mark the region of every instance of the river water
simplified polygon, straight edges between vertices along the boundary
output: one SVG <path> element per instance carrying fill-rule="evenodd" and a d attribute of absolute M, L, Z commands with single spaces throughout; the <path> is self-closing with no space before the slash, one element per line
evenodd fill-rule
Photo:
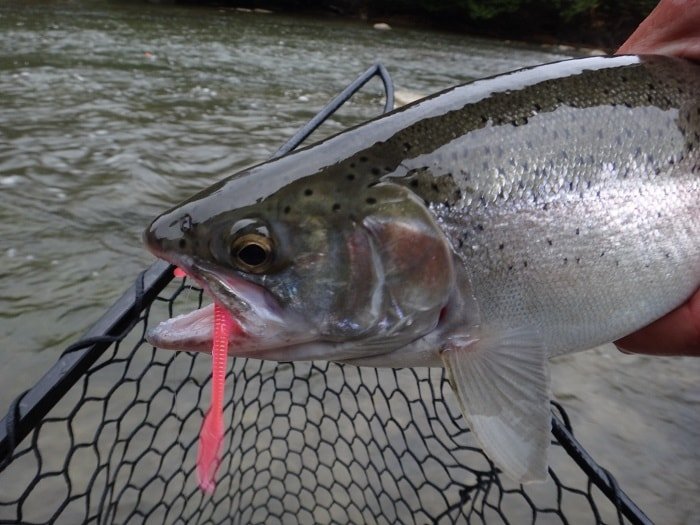
<path fill-rule="evenodd" d="M 360 72 L 379 59 L 390 70 L 399 91 L 431 93 L 466 81 L 567 56 L 548 49 L 410 29 L 378 31 L 361 22 L 304 18 L 222 9 L 193 9 L 86 1 L 70 2 L 0 3 L 0 338 L 0 413 L 19 392 L 33 384 L 58 356 L 60 350 L 85 330 L 152 259 L 139 242 L 142 230 L 155 214 L 236 170 L 268 158 L 285 139 Z M 617 478 L 633 499 L 659 523 L 698 523 L 697 496 L 700 490 L 700 359 L 670 359 L 624 356 L 610 347 L 559 359 L 554 367 L 555 394 L 569 410 L 579 439 Z M 319 138 L 376 115 L 383 102 L 379 81 L 374 81 L 320 131 Z"/>

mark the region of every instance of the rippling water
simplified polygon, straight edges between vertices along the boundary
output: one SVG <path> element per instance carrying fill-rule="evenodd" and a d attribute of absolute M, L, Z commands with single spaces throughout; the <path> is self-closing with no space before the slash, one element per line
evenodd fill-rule
<path fill-rule="evenodd" d="M 35 381 L 64 347 L 86 329 L 152 259 L 139 242 L 142 230 L 155 214 L 238 169 L 265 159 L 328 100 L 374 61 L 380 60 L 390 69 L 398 88 L 427 94 L 459 83 L 523 66 L 565 58 L 539 48 L 415 30 L 377 31 L 359 22 L 306 19 L 218 9 L 191 9 L 81 1 L 72 3 L 0 4 L 0 334 L 4 346 L 0 350 L 0 413 L 15 395 Z M 570 357 L 555 367 L 556 389 L 583 429 L 584 442 L 652 516 L 671 522 L 693 521 L 693 501 L 700 489 L 700 453 L 696 452 L 700 427 L 700 361 L 625 357 L 609 350 Z M 322 129 L 320 137 L 376 115 L 383 101 L 378 81 L 360 94 Z"/>

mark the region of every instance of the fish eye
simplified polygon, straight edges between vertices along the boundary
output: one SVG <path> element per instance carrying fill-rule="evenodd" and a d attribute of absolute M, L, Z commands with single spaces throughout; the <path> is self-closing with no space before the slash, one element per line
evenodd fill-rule
<path fill-rule="evenodd" d="M 261 273 L 268 269 L 271 265 L 273 258 L 272 239 L 259 233 L 247 233 L 235 239 L 231 246 L 231 254 L 234 264 L 244 271 L 255 273 Z"/>

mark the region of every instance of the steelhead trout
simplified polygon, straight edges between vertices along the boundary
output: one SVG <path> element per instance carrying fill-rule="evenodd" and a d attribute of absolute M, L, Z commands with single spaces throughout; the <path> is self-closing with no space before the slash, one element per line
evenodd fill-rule
<path fill-rule="evenodd" d="M 183 268 L 236 317 L 243 331 L 230 337 L 230 352 L 236 356 L 287 361 L 318 359 L 388 367 L 445 366 L 464 415 L 487 454 L 510 476 L 521 483 L 546 479 L 550 423 L 548 357 L 593 347 L 629 334 L 681 305 L 700 284 L 700 66 L 676 58 L 622 56 L 573 60 L 524 69 L 450 89 L 281 158 L 246 169 L 201 192 L 157 218 L 144 234 L 151 252 Z M 164 322 L 148 333 L 149 342 L 160 348 L 209 351 L 212 343 L 212 306 Z"/>

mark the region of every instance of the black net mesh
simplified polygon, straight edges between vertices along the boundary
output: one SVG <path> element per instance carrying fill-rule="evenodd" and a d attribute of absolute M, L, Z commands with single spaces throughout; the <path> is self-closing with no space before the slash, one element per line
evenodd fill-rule
<path fill-rule="evenodd" d="M 599 492 L 560 446 L 553 447 L 550 481 L 542 485 L 520 486 L 499 475 L 465 427 L 441 369 L 371 369 L 325 363 L 275 363 L 235 358 L 228 372 L 225 414 L 227 426 L 217 488 L 211 496 L 198 490 L 195 465 L 198 434 L 209 396 L 210 364 L 209 355 L 155 350 L 143 339 L 148 324 L 201 305 L 201 291 L 175 281 L 156 300 L 122 342 L 112 345 L 13 452 L 10 463 L 0 474 L 0 522 L 5 523 L 391 523 L 622 523 L 616 504 Z"/>
<path fill-rule="evenodd" d="M 556 417 L 549 482 L 523 487 L 500 475 L 476 444 L 464 424 L 442 369 L 371 369 L 327 363 L 275 363 L 234 358 L 228 372 L 224 419 L 227 426 L 216 490 L 208 495 L 198 489 L 195 468 L 199 429 L 208 403 L 211 362 L 208 355 L 155 350 L 143 339 L 149 324 L 202 305 L 202 292 L 184 282 L 170 282 L 172 275 L 164 263 L 157 263 L 139 277 L 134 285 L 93 327 L 86 338 L 72 345 L 40 382 L 18 398 L 0 424 L 0 523 L 129 523 L 515 523 L 649 523 L 648 519 L 616 485 L 613 477 L 596 465 Z M 380 63 L 364 72 L 277 153 L 290 151 L 375 74 L 386 86 L 387 109 L 394 104 L 390 77 Z M 567 422 L 566 413 L 560 408 L 554 411 Z"/>

